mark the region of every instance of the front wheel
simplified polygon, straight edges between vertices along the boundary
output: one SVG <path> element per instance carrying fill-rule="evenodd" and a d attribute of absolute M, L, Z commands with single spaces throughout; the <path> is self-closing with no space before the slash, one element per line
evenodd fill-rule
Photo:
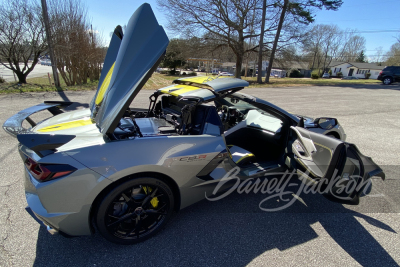
<path fill-rule="evenodd" d="M 167 184 L 160 180 L 155 178 L 148 177 L 133 179 L 122 184 L 110 191 L 103 199 L 98 207 L 96 217 L 96 224 L 99 231 L 104 238 L 114 243 L 128 245 L 141 242 L 153 236 L 162 229 L 171 218 L 174 208 L 174 199 L 172 191 Z"/>
<path fill-rule="evenodd" d="M 382 82 L 384 83 L 382 84 L 389 85 L 392 83 L 392 78 L 390 77 L 385 77 Z"/>

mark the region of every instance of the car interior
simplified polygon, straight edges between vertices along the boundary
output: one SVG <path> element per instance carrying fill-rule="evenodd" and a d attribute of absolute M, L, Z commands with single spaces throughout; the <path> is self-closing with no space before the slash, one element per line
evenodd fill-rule
<path fill-rule="evenodd" d="M 278 114 L 273 114 L 261 109 L 234 96 L 214 99 L 208 102 L 204 102 L 194 97 L 187 99 L 170 95 L 161 95 L 160 100 L 153 99 L 148 110 L 129 109 L 114 132 L 114 138 L 119 139 L 130 139 L 144 137 L 153 137 L 169 135 L 201 135 L 205 134 L 218 135 L 224 134 L 227 147 L 232 159 L 241 169 L 244 173 L 250 176 L 257 173 L 276 168 L 284 165 L 286 144 L 290 126 L 286 118 Z"/>

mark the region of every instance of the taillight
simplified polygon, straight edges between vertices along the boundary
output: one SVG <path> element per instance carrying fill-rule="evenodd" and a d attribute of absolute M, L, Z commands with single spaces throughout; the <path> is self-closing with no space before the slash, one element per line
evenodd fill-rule
<path fill-rule="evenodd" d="M 27 158 L 25 162 L 25 166 L 26 166 L 28 170 L 35 179 L 41 182 L 47 181 L 65 176 L 66 175 L 70 174 L 76 170 L 77 169 L 69 165 L 61 164 L 40 164 L 36 162 L 29 158 Z"/>
<path fill-rule="evenodd" d="M 378 74 L 380 75 L 384 72 L 382 71 Z"/>

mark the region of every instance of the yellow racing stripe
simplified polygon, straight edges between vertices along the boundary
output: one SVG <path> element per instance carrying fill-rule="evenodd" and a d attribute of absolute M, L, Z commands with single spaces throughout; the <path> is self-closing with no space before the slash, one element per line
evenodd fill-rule
<path fill-rule="evenodd" d="M 160 92 L 170 94 L 176 96 L 178 96 L 188 92 L 200 89 L 199 87 L 184 85 L 174 85 L 176 86 L 172 86 L 165 88 L 159 90 Z"/>
<path fill-rule="evenodd" d="M 114 63 L 109 70 L 100 88 L 97 96 L 95 102 L 96 105 L 100 105 L 107 90 L 109 86 L 113 71 L 115 63 L 114 61 Z"/>
<path fill-rule="evenodd" d="M 72 128 L 79 127 L 87 125 L 94 124 L 94 122 L 90 117 L 79 120 L 61 123 L 45 127 L 38 130 L 38 132 L 50 132 L 55 131 L 64 130 Z"/>

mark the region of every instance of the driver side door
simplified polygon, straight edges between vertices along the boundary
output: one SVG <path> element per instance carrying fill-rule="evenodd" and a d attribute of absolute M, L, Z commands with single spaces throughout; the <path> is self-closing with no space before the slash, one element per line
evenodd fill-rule
<path fill-rule="evenodd" d="M 354 144 L 347 143 L 324 135 L 312 132 L 298 126 L 290 126 L 291 140 L 288 146 L 288 150 L 294 162 L 292 166 L 296 168 L 303 178 L 318 183 L 319 192 L 330 200 L 344 204 L 358 205 L 361 193 L 371 185 L 370 177 L 375 176 L 379 176 L 384 179 L 385 175 L 380 167 L 374 163 L 372 159 L 363 155 Z"/>

